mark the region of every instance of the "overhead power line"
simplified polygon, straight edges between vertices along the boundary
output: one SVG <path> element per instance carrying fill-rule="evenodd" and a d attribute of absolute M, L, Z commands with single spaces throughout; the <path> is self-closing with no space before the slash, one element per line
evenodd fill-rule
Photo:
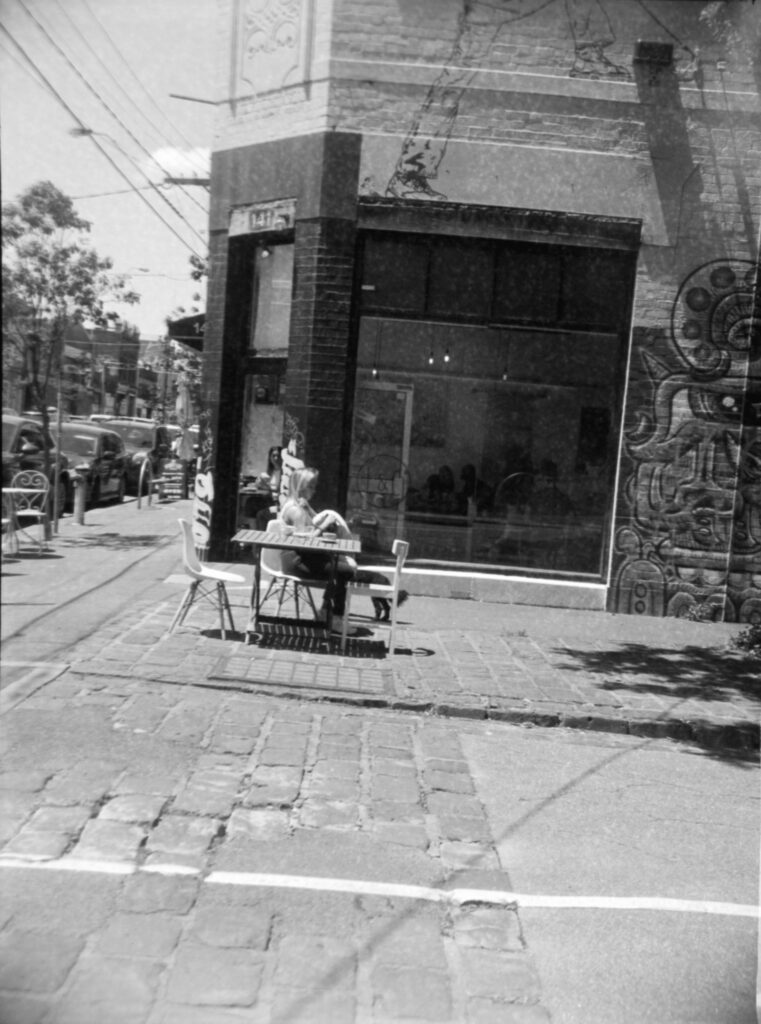
<path fill-rule="evenodd" d="M 102 154 L 120 176 L 130 187 L 130 191 L 134 192 L 176 237 L 184 246 L 198 257 L 203 259 L 193 246 L 189 244 L 134 185 L 103 146 L 93 137 L 94 142 Z M 37 66 L 29 55 L 1 22 L 0 29 L 7 36 L 40 78 L 50 92 L 56 99 L 80 128 L 88 131 L 86 127 L 77 115 Z"/>
<path fill-rule="evenodd" d="M 164 132 L 150 119 L 145 111 L 123 87 L 107 64 L 91 45 L 69 13 L 64 7 L 60 0 L 56 0 L 56 4 L 90 55 L 99 65 L 110 80 L 116 87 L 121 97 L 133 107 L 161 140 L 162 145 L 173 146 Z M 166 173 L 165 169 L 157 159 L 152 156 L 153 161 Z M 191 194 L 183 190 L 186 196 L 196 202 Z M 199 203 L 195 204 L 206 212 L 205 208 Z M 192 154 L 189 154 L 189 159 L 192 160 Z M 145 95 L 149 95 L 144 88 Z"/>
<path fill-rule="evenodd" d="M 167 171 L 142 144 L 93 87 L 39 20 L 28 7 L 24 0 L 18 0 L 20 5 L 85 86 L 98 101 L 121 126 L 129 136 L 166 175 Z M 129 160 L 138 172 L 142 174 L 150 184 L 154 185 L 156 193 L 199 239 L 204 246 L 207 240 L 201 236 L 177 207 L 164 195 L 159 192 L 148 176 L 123 149 L 122 154 Z"/>
<path fill-rule="evenodd" d="M 161 116 L 176 134 L 177 136 L 191 152 L 195 148 L 193 144 L 171 120 L 163 110 L 159 107 L 154 98 L 148 91 L 140 78 L 134 71 L 100 20 L 90 6 L 87 0 L 81 0 L 83 5 L 108 41 L 112 49 L 128 72 L 136 85 L 151 105 Z M 196 163 L 200 171 L 207 173 L 208 169 L 200 161 Z"/>

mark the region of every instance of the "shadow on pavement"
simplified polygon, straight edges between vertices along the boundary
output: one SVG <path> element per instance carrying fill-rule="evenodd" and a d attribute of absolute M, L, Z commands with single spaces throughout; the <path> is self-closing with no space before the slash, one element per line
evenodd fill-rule
<path fill-rule="evenodd" d="M 116 533 L 109 533 L 95 536 L 77 538 L 67 537 L 58 539 L 57 544 L 63 548 L 87 548 L 91 547 L 108 548 L 119 550 L 125 550 L 142 547 L 153 547 L 162 539 L 162 535 L 155 534 L 141 535 L 123 535 Z"/>
<path fill-rule="evenodd" d="M 625 689 L 640 693 L 653 693 L 669 697 L 710 700 L 728 701 L 738 694 L 761 704 L 761 662 L 746 655 L 694 646 L 688 646 L 680 650 L 654 647 L 638 643 L 619 644 L 609 651 L 593 651 L 565 648 L 557 652 L 575 657 L 577 664 L 567 663 L 559 667 L 571 671 L 591 672 L 606 675 L 615 674 L 617 678 L 599 683 L 602 689 Z M 620 677 L 628 674 L 638 677 L 629 681 Z"/>
<path fill-rule="evenodd" d="M 667 736 L 702 747 L 709 756 L 749 766 L 758 761 L 759 736 L 760 730 L 758 720 L 749 720 L 746 712 L 761 704 L 761 662 L 753 657 L 727 650 L 688 646 L 680 650 L 654 647 L 638 643 L 627 643 L 605 651 L 578 650 L 571 648 L 555 649 L 557 653 L 574 659 L 555 666 L 565 671 L 591 674 L 603 677 L 594 681 L 600 690 L 629 692 L 641 696 L 650 695 L 677 702 L 653 721 L 671 724 Z M 678 720 L 680 703 L 689 701 L 738 703 L 736 719 L 701 718 L 696 716 L 694 706 L 681 726 Z"/>

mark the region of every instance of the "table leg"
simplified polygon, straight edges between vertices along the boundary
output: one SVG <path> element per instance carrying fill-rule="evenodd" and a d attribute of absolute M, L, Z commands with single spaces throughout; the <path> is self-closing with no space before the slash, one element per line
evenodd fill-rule
<path fill-rule="evenodd" d="M 254 575 L 251 592 L 249 617 L 246 632 L 245 641 L 248 645 L 251 632 L 256 631 L 259 623 L 261 572 L 261 556 L 262 548 L 258 545 L 254 545 Z"/>
<path fill-rule="evenodd" d="M 328 591 L 332 596 L 330 601 L 326 602 L 326 627 L 329 639 L 332 632 L 335 591 L 338 557 L 336 554 L 331 557 L 331 568 L 329 578 Z"/>

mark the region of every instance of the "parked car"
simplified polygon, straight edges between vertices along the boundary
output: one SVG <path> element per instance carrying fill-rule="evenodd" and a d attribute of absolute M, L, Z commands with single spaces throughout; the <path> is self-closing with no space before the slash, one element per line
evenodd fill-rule
<path fill-rule="evenodd" d="M 44 454 L 46 447 L 50 453 L 49 478 L 52 490 L 55 480 L 56 448 L 51 437 L 44 438 L 41 423 L 35 419 L 3 413 L 2 424 L 2 486 L 9 486 L 16 473 L 22 470 L 37 470 L 45 473 Z M 68 461 L 65 455 L 61 452 L 59 479 L 58 508 L 61 513 L 71 509 L 73 494 Z"/>
<path fill-rule="evenodd" d="M 126 492 L 137 495 L 141 468 L 146 458 L 150 460 L 154 476 L 160 476 L 165 462 L 171 453 L 171 440 L 166 427 L 147 420 L 142 421 L 131 419 L 114 419 L 102 422 L 102 426 L 119 434 L 125 445 L 128 458 Z"/>
<path fill-rule="evenodd" d="M 86 506 L 94 506 L 105 500 L 121 501 L 126 493 L 127 474 L 129 459 L 122 437 L 115 431 L 90 423 L 67 421 L 61 425 L 60 435 L 53 428 L 53 436 L 58 440 L 61 450 L 67 458 L 70 467 L 82 473 L 86 481 Z"/>

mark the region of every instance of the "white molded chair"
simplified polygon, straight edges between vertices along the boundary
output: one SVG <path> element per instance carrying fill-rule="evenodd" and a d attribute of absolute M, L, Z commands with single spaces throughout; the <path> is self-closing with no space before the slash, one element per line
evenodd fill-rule
<path fill-rule="evenodd" d="M 409 549 L 409 542 L 395 539 L 392 546 L 392 552 L 396 560 L 393 570 L 383 566 L 359 566 L 363 570 L 378 571 L 390 577 L 388 584 L 372 583 L 350 582 L 347 588 L 346 605 L 341 638 L 341 652 L 345 650 L 351 599 L 355 596 L 364 596 L 388 600 L 390 604 L 388 652 L 393 655 L 395 648 L 394 644 L 398 599 L 403 568 Z"/>
<path fill-rule="evenodd" d="M 222 639 L 226 639 L 224 612 L 228 615 L 231 631 L 235 629 L 225 583 L 244 583 L 245 579 L 240 575 L 220 570 L 212 569 L 200 561 L 196 552 L 191 526 L 185 519 L 178 519 L 183 535 L 183 560 L 185 572 L 190 578 L 191 582 L 182 599 L 169 629 L 170 634 L 183 622 L 196 598 L 203 598 L 218 606 L 219 611 Z"/>
<path fill-rule="evenodd" d="M 34 494 L 13 494 L 13 500 L 15 521 L 17 532 L 23 534 L 37 545 L 40 554 L 45 550 L 46 540 L 46 528 L 48 521 L 48 508 L 50 484 L 44 473 L 36 470 L 22 470 L 15 474 L 11 483 L 12 488 L 32 490 L 39 492 Z M 34 538 L 26 529 L 35 525 L 39 525 L 39 539 Z"/>
<path fill-rule="evenodd" d="M 265 603 L 274 589 L 277 600 L 277 615 L 279 616 L 283 602 L 289 598 L 293 599 L 295 606 L 295 617 L 299 619 L 299 594 L 302 588 L 315 619 L 319 616 L 311 592 L 311 588 L 324 590 L 328 585 L 328 579 L 307 579 L 286 573 L 282 566 L 282 551 L 277 549 L 263 548 L 261 552 L 261 570 L 270 577 L 267 589 L 260 602 L 260 607 Z M 282 520 L 274 519 L 267 524 L 267 532 L 280 536 L 284 536 L 288 528 Z"/>

